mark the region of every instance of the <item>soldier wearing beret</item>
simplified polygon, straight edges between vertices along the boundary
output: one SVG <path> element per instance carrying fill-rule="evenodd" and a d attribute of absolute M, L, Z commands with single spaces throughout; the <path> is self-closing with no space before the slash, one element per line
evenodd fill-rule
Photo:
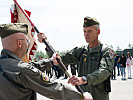
<path fill-rule="evenodd" d="M 109 92 L 111 91 L 110 84 L 110 76 L 113 68 L 114 54 L 113 50 L 112 50 L 107 46 L 103 46 L 103 45 L 98 39 L 98 37 L 100 33 L 100 23 L 94 18 L 89 17 L 85 17 L 84 20 L 83 28 L 85 40 L 86 40 L 87 44 L 86 46 L 78 47 L 76 47 L 62 56 L 61 55 L 62 61 L 65 65 L 73 63 L 78 63 L 77 69 L 78 73 L 78 77 L 74 76 L 71 77 L 68 81 L 68 83 L 70 83 L 75 86 L 76 84 L 80 85 L 84 92 L 90 92 L 94 100 L 109 100 Z M 50 54 L 46 48 L 47 53 L 50 55 Z"/>
<path fill-rule="evenodd" d="M 83 99 L 83 97 L 80 93 L 73 90 L 68 87 L 63 85 L 63 84 L 55 82 L 50 82 L 49 79 L 43 72 L 45 69 L 53 67 L 52 66 L 52 62 L 48 59 L 44 59 L 40 60 L 37 62 L 25 63 L 21 61 L 21 59 L 26 53 L 28 49 L 29 42 L 28 41 L 27 35 L 28 27 L 26 24 L 18 23 L 14 24 L 4 24 L 0 25 L 0 35 L 2 39 L 3 50 L 1 51 L 0 64 L 0 100 L 36 100 L 36 92 L 37 92 L 49 98 L 57 100 L 79 100 Z M 93 100 L 91 99 L 86 99 L 88 98 L 92 98 L 91 95 L 86 93 L 85 95 L 84 93 L 84 100 Z M 53 59 L 53 62 L 56 63 L 56 61 L 57 60 Z"/>

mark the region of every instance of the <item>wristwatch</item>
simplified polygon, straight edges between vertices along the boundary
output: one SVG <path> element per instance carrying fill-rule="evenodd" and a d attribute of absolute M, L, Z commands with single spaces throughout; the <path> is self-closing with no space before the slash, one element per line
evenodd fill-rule
<path fill-rule="evenodd" d="M 82 79 L 84 82 L 85 85 L 87 83 L 87 79 L 86 76 L 82 76 Z"/>

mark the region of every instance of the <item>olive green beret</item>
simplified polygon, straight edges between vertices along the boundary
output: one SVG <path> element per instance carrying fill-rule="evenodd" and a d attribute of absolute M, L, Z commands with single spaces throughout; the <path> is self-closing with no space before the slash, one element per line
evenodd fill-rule
<path fill-rule="evenodd" d="M 99 25 L 100 23 L 94 18 L 88 17 L 88 16 L 84 18 L 84 22 L 83 27 L 89 27 L 95 25 Z"/>
<path fill-rule="evenodd" d="M 1 24 L 0 27 L 0 34 L 1 38 L 2 38 L 6 37 L 15 33 L 23 33 L 27 35 L 28 31 L 28 25 L 23 23 L 10 23 L 8 24 Z"/>

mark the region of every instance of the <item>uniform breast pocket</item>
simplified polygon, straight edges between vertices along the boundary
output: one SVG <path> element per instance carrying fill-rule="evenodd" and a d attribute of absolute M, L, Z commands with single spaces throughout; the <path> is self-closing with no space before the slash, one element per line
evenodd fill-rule
<path fill-rule="evenodd" d="M 97 56 L 94 57 L 93 55 L 91 58 L 90 64 L 91 62 L 91 67 L 93 70 L 94 71 L 99 68 L 99 56 L 95 57 Z"/>

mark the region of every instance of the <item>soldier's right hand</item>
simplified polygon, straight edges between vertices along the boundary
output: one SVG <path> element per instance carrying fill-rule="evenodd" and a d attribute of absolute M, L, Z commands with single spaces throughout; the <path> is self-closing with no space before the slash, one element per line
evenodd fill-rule
<path fill-rule="evenodd" d="M 44 33 L 39 33 L 37 34 L 38 40 L 41 44 L 42 43 L 44 42 L 41 40 L 46 39 L 47 39 L 47 38 Z"/>
<path fill-rule="evenodd" d="M 86 92 L 83 93 L 84 99 L 85 100 L 93 100 L 93 98 L 90 93 Z"/>

